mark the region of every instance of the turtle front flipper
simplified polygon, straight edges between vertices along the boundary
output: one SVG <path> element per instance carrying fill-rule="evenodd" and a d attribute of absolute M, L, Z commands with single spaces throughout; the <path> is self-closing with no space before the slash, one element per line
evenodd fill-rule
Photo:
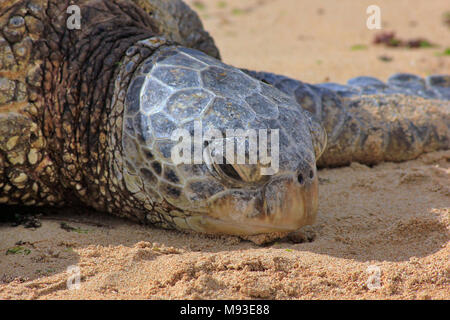
<path fill-rule="evenodd" d="M 63 201 L 56 168 L 46 149 L 46 142 L 37 119 L 39 111 L 38 92 L 42 76 L 39 66 L 41 60 L 35 55 L 36 41 L 43 31 L 43 24 L 32 15 L 25 15 L 18 2 L 15 6 L 3 2 L 0 6 L 0 149 L 0 204 L 36 206 L 49 205 L 61 205 Z"/>
<path fill-rule="evenodd" d="M 45 149 L 45 141 L 41 132 L 36 123 L 31 120 L 28 116 L 13 112 L 0 113 L 0 204 L 37 206 L 50 205 L 63 205 L 63 199 L 61 188 L 57 188 L 58 184 L 57 173 L 53 162 L 49 157 Z"/>
<path fill-rule="evenodd" d="M 360 77 L 349 80 L 347 85 L 328 83 L 313 85 L 283 76 L 265 72 L 246 71 L 247 73 L 264 82 L 272 85 L 287 94 L 294 97 L 301 107 L 313 114 L 318 118 L 328 134 L 328 146 L 318 162 L 318 166 L 339 166 L 348 164 L 353 161 L 371 165 L 384 161 L 404 161 L 413 159 L 423 153 L 450 148 L 450 76 L 440 75 L 430 76 L 425 80 L 411 74 L 397 74 L 389 78 L 387 83 L 371 77 Z"/>

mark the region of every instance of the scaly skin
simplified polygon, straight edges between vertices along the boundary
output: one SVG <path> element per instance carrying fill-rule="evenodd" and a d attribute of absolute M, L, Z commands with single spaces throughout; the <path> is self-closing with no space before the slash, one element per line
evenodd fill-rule
<path fill-rule="evenodd" d="M 254 78 L 211 58 L 183 48 L 195 48 L 219 59 L 218 50 L 194 13 L 180 1 L 146 0 L 6 0 L 0 6 L 0 203 L 27 205 L 83 205 L 161 227 L 243 235 L 277 231 L 291 231 L 313 222 L 317 211 L 317 187 L 316 160 L 319 166 L 337 166 L 356 161 L 372 164 L 382 161 L 401 161 L 414 158 L 422 153 L 449 147 L 449 126 L 448 77 L 434 77 L 424 92 L 416 80 L 402 80 L 385 87 L 358 89 L 360 83 L 345 87 L 330 84 L 311 86 L 282 76 L 248 71 Z M 202 81 L 194 85 L 198 91 L 204 89 L 218 101 L 225 100 L 227 104 L 199 103 L 202 111 L 199 119 L 222 129 L 229 122 L 244 128 L 280 129 L 280 172 L 270 177 L 258 176 L 254 168 L 239 165 L 205 168 L 191 166 L 187 169 L 173 166 L 158 144 L 148 142 L 146 134 L 152 130 L 158 133 L 153 138 L 167 139 L 167 126 L 182 127 L 185 105 L 198 94 L 183 96 L 181 106 L 169 107 L 162 113 L 148 109 L 163 107 L 162 99 L 150 106 L 142 92 L 162 98 L 161 85 L 176 93 L 193 79 L 189 72 L 201 77 Z M 82 30 L 68 30 L 66 8 L 75 3 L 81 8 Z M 191 63 L 186 70 L 178 60 L 172 69 L 165 52 L 181 55 Z M 327 149 L 325 131 L 309 112 L 315 115 L 329 135 Z M 408 81 L 408 88 L 397 92 L 386 92 L 406 85 Z M 132 122 L 130 112 L 140 113 Z M 262 82 L 273 84 L 280 91 Z"/>

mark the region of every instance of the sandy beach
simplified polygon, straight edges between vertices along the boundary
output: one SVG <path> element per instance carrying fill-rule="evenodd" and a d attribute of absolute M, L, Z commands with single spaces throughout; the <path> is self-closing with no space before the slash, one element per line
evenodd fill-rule
<path fill-rule="evenodd" d="M 42 226 L 36 229 L 0 223 L 0 299 L 450 299 L 450 150 L 421 155 L 417 160 L 400 163 L 385 163 L 372 167 L 354 163 L 347 167 L 319 170 L 319 211 L 316 223 L 303 229 L 303 242 L 297 244 L 286 238 L 262 246 L 231 236 L 212 236 L 157 229 L 83 209 L 74 209 L 69 212 L 47 213 L 39 218 Z M 381 9 L 382 31 L 393 31 L 402 39 L 425 38 L 434 46 L 423 48 L 391 48 L 372 44 L 373 37 L 381 30 L 369 30 L 366 26 L 366 9 L 374 1 L 223 0 L 190 1 L 189 4 L 198 12 L 206 28 L 213 36 L 225 62 L 240 67 L 284 74 L 310 83 L 331 82 L 345 83 L 350 78 L 361 75 L 375 76 L 384 81 L 395 72 L 406 72 L 424 76 L 441 73 L 450 74 L 450 56 L 442 53 L 450 46 L 450 27 L 445 24 L 443 16 L 450 8 L 447 0 L 423 1 L 376 1 Z M 80 289 L 68 290 L 69 267 L 77 267 L 81 276 Z"/>

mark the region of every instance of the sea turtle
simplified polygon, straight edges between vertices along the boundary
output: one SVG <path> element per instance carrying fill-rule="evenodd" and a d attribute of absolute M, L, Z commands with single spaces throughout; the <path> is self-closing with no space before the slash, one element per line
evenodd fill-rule
<path fill-rule="evenodd" d="M 353 161 L 369 164 L 412 159 L 424 152 L 450 148 L 450 76 L 430 76 L 425 80 L 409 74 L 396 74 L 385 83 L 371 77 L 361 77 L 350 80 L 347 85 L 329 84 L 312 85 L 274 74 L 239 69 L 222 63 L 217 49 L 195 13 L 179 0 L 2 0 L 0 7 L 0 201 L 4 205 L 49 206 L 85 205 L 95 209 L 160 227 L 209 233 L 244 235 L 293 231 L 314 221 L 318 205 L 318 179 L 316 167 L 345 165 Z M 219 152 L 220 141 L 232 141 L 234 136 L 204 138 L 209 129 L 222 134 L 228 129 L 256 130 L 274 138 L 266 151 L 275 156 L 278 147 L 277 168 L 267 175 L 268 162 L 237 163 Z M 173 135 L 177 130 L 195 135 L 200 131 L 200 162 L 179 163 L 172 157 L 174 148 L 184 139 L 174 140 Z M 69 28 L 67 22 L 79 8 L 81 15 L 81 29 Z M 243 143 L 244 160 L 250 159 L 250 136 Z M 264 135 L 258 135 L 260 147 Z"/>

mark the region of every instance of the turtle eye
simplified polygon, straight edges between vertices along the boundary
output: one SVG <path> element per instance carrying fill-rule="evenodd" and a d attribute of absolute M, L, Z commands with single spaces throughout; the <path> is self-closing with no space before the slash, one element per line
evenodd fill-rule
<path fill-rule="evenodd" d="M 267 180 L 269 176 L 261 175 L 261 166 L 258 164 L 230 164 L 226 163 L 226 159 L 224 158 L 222 164 L 213 164 L 213 167 L 217 174 L 223 179 L 233 184 L 244 185 L 254 185 Z"/>
<path fill-rule="evenodd" d="M 261 170 L 262 167 L 260 163 L 250 164 L 246 156 L 245 164 L 237 163 L 237 159 L 234 155 L 228 159 L 225 151 L 223 147 L 225 145 L 223 141 L 215 140 L 204 144 L 204 155 L 208 159 L 207 164 L 212 174 L 224 181 L 232 185 L 250 185 L 259 183 L 259 182 L 267 179 L 267 176 L 262 175 Z"/>
<path fill-rule="evenodd" d="M 227 163 L 226 157 L 222 157 L 222 161 L 216 161 L 221 163 L 214 163 L 212 164 L 212 168 L 215 174 L 221 178 L 223 180 L 233 185 L 240 185 L 244 183 L 246 183 L 245 182 L 241 176 L 235 168 L 236 167 L 232 164 Z"/>
<path fill-rule="evenodd" d="M 238 172 L 234 169 L 233 165 L 229 164 L 226 164 L 226 160 L 224 157 L 223 162 L 223 164 L 218 164 L 217 166 L 219 167 L 223 174 L 237 181 L 243 182 L 241 181 L 243 181 L 241 177 Z"/>

